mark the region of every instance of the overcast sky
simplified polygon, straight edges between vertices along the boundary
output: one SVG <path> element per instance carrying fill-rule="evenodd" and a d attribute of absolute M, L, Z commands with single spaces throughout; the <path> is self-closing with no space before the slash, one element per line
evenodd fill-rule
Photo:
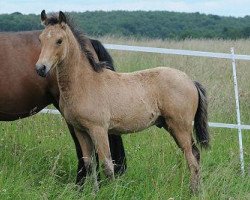
<path fill-rule="evenodd" d="M 183 12 L 197 12 L 209 14 L 213 14 L 225 16 L 231 16 L 242 17 L 246 15 L 250 15 L 250 0 L 0 0 L 0 14 L 7 13 L 20 12 L 26 14 L 32 13 L 39 14 L 44 8 L 47 12 L 54 11 L 76 11 L 81 12 L 89 10 L 89 11 L 100 10 L 108 11 L 113 10 L 161 10 Z"/>

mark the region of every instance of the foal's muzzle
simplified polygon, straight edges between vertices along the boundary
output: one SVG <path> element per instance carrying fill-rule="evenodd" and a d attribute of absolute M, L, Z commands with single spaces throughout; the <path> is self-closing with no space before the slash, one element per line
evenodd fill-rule
<path fill-rule="evenodd" d="M 36 70 L 39 76 L 44 77 L 46 77 L 47 73 L 46 70 L 47 72 L 46 67 L 45 65 L 36 64 Z"/>

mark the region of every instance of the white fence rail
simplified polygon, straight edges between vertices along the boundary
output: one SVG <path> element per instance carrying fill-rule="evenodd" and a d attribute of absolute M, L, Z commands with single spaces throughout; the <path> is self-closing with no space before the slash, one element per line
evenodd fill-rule
<path fill-rule="evenodd" d="M 127 51 L 140 52 L 155 53 L 173 55 L 177 55 L 192 56 L 203 57 L 218 58 L 231 59 L 232 61 L 232 54 L 220 53 L 208 52 L 198 51 L 184 50 L 172 49 L 160 48 L 148 47 L 136 46 L 122 45 L 108 44 L 104 44 L 104 45 L 107 49 L 116 50 Z M 250 60 L 250 55 L 239 55 L 235 54 L 234 56 L 235 60 Z"/>
<path fill-rule="evenodd" d="M 157 53 L 161 54 L 180 55 L 188 56 L 207 57 L 211 58 L 230 59 L 232 62 L 233 75 L 234 85 L 235 96 L 236 110 L 236 114 L 237 124 L 233 124 L 219 123 L 209 122 L 209 126 L 212 127 L 238 129 L 239 146 L 240 152 L 241 171 L 244 175 L 244 164 L 242 135 L 241 131 L 242 129 L 249 130 L 250 130 L 250 125 L 242 125 L 241 123 L 240 112 L 240 107 L 238 89 L 237 77 L 236 66 L 236 60 L 245 60 L 250 61 L 250 55 L 242 55 L 234 54 L 234 48 L 231 48 L 231 52 L 230 54 L 222 53 L 206 52 L 198 51 L 182 50 L 172 49 L 160 48 L 146 47 L 136 46 L 122 45 L 108 44 L 104 44 L 104 46 L 108 49 L 114 50 L 129 51 L 138 52 Z M 59 114 L 61 113 L 57 110 L 49 109 L 45 109 L 40 112 L 42 113 L 55 114 Z"/>

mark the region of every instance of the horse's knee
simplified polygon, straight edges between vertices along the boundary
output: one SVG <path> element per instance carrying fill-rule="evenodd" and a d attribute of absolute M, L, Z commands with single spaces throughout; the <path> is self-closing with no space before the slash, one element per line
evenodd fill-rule
<path fill-rule="evenodd" d="M 114 166 L 112 161 L 110 149 L 109 145 L 108 134 L 107 130 L 101 127 L 94 127 L 90 132 L 90 136 L 92 139 L 95 145 L 95 148 L 97 152 L 99 158 L 99 162 L 100 162 L 103 169 L 104 174 L 110 179 L 113 179 L 114 177 Z"/>

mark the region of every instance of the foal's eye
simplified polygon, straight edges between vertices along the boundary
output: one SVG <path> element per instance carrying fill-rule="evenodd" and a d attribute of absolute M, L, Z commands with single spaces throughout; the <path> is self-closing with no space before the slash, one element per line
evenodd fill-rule
<path fill-rule="evenodd" d="M 57 45 L 61 45 L 62 43 L 62 39 L 58 39 L 56 43 Z"/>

